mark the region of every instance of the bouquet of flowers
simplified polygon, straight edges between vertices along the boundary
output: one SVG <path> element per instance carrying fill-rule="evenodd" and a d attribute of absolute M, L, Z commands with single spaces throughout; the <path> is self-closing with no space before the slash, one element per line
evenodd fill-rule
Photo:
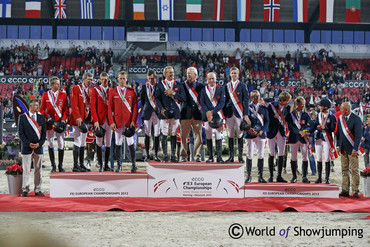
<path fill-rule="evenodd" d="M 18 146 L 19 144 L 19 140 L 17 136 L 13 135 L 7 135 L 3 137 L 4 142 L 6 146 Z"/>
<path fill-rule="evenodd" d="M 145 149 L 145 144 L 143 143 L 138 143 L 137 150 L 140 150 Z"/>
<path fill-rule="evenodd" d="M 12 175 L 22 175 L 23 173 L 23 167 L 21 165 L 13 164 L 12 166 L 8 166 L 6 170 L 5 174 Z"/>
<path fill-rule="evenodd" d="M 362 172 L 361 170 L 360 174 L 361 176 L 366 177 L 370 177 L 370 167 L 365 168 Z"/>

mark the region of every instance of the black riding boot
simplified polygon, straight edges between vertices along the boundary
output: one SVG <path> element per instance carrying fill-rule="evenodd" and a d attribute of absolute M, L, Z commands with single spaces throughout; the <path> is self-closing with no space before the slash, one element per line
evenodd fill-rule
<path fill-rule="evenodd" d="M 238 138 L 238 159 L 239 163 L 243 163 L 245 162 L 243 158 L 243 150 L 244 142 L 243 138 Z"/>
<path fill-rule="evenodd" d="M 48 150 L 50 160 L 52 169 L 51 170 L 52 174 L 54 172 L 56 172 L 55 156 L 54 152 L 54 148 L 49 147 Z"/>
<path fill-rule="evenodd" d="M 315 182 L 316 184 L 321 183 L 322 183 L 322 162 L 317 162 L 317 170 L 318 178 Z"/>
<path fill-rule="evenodd" d="M 212 139 L 208 139 L 206 140 L 207 142 L 207 147 L 209 155 L 209 159 L 205 162 L 209 163 L 213 163 L 214 161 L 213 155 L 214 157 L 213 148 L 213 144 Z"/>
<path fill-rule="evenodd" d="M 150 137 L 146 135 L 145 136 L 145 143 L 144 141 L 146 153 L 147 155 L 145 159 L 143 160 L 146 162 L 150 161 L 149 148 L 150 150 Z"/>
<path fill-rule="evenodd" d="M 137 172 L 136 161 L 136 152 L 135 147 L 134 145 L 130 145 L 129 148 L 131 160 L 132 164 L 131 173 L 135 173 Z"/>
<path fill-rule="evenodd" d="M 308 169 L 308 161 L 303 161 L 302 166 L 302 182 L 305 183 L 310 183 L 310 182 L 307 177 Z"/>
<path fill-rule="evenodd" d="M 268 182 L 273 182 L 274 165 L 274 156 L 269 155 L 268 161 L 268 165 L 269 169 L 270 177 L 268 180 Z"/>
<path fill-rule="evenodd" d="M 176 136 L 171 136 L 171 162 L 176 163 L 178 163 L 179 162 L 176 155 L 176 151 L 177 143 Z"/>
<path fill-rule="evenodd" d="M 258 170 L 258 182 L 261 183 L 267 183 L 266 180 L 263 179 L 263 171 L 264 159 L 258 159 L 258 164 L 257 162 Z"/>
<path fill-rule="evenodd" d="M 216 147 L 217 159 L 217 163 L 225 163 L 225 162 L 222 158 L 222 140 L 220 139 L 221 140 L 216 140 Z"/>
<path fill-rule="evenodd" d="M 108 164 L 110 156 L 110 147 L 105 147 L 105 151 L 104 166 L 104 171 L 112 171 L 114 170 L 110 168 Z"/>
<path fill-rule="evenodd" d="M 162 161 L 163 162 L 169 162 L 168 151 L 168 145 L 167 136 L 162 135 L 162 142 L 163 156 L 164 154 Z"/>
<path fill-rule="evenodd" d="M 97 154 L 97 158 L 98 160 L 99 170 L 97 171 L 101 172 L 103 171 L 103 167 L 102 154 L 102 148 L 98 146 L 96 146 Z"/>
<path fill-rule="evenodd" d="M 116 150 L 117 166 L 116 172 L 118 173 L 122 171 L 122 147 L 121 145 L 119 146 L 117 145 L 115 146 L 116 148 L 115 152 Z"/>
<path fill-rule="evenodd" d="M 234 138 L 229 138 L 228 145 L 229 143 L 229 158 L 224 162 L 227 163 L 233 163 L 234 161 Z"/>
<path fill-rule="evenodd" d="M 58 168 L 59 172 L 65 172 L 64 168 L 63 167 L 64 151 L 64 149 L 58 149 Z"/>
<path fill-rule="evenodd" d="M 326 162 L 325 165 L 325 182 L 326 184 L 330 184 L 330 180 L 329 180 L 331 168 L 331 162 Z"/>
<path fill-rule="evenodd" d="M 247 158 L 246 165 L 247 175 L 247 179 L 246 177 L 245 183 L 250 183 L 251 181 L 251 174 L 252 164 L 252 160 Z"/>
<path fill-rule="evenodd" d="M 80 166 L 84 171 L 88 172 L 92 171 L 91 170 L 85 167 L 84 164 L 84 155 L 85 147 L 80 147 L 79 159 L 80 161 Z"/>
<path fill-rule="evenodd" d="M 154 149 L 155 153 L 153 158 L 155 159 L 153 160 L 159 162 L 160 160 L 158 157 L 158 153 L 159 147 L 160 137 L 158 136 L 159 137 L 155 137 L 154 142 Z"/>
<path fill-rule="evenodd" d="M 296 183 L 297 181 L 297 161 L 291 161 L 291 168 L 293 177 L 292 178 L 290 182 L 292 183 Z"/>
<path fill-rule="evenodd" d="M 74 145 L 73 154 L 73 167 L 72 171 L 75 172 L 83 172 L 86 170 L 81 169 L 81 167 L 79 165 L 79 156 L 80 148 L 78 146 Z"/>
<path fill-rule="evenodd" d="M 278 172 L 276 181 L 279 182 L 286 183 L 287 181 L 281 176 L 283 167 L 284 156 L 279 156 L 278 159 Z"/>

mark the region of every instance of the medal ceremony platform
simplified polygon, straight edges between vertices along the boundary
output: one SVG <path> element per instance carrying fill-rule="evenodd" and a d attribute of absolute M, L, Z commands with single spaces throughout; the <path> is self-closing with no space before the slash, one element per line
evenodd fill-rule
<path fill-rule="evenodd" d="M 173 163 L 147 162 L 147 171 L 140 171 L 133 173 L 126 171 L 120 173 L 112 172 L 98 172 L 78 173 L 70 172 L 50 174 L 50 194 L 45 193 L 45 197 L 35 197 L 32 192 L 28 198 L 8 195 L 0 195 L 0 211 L 109 211 L 113 210 L 132 211 L 234 211 L 267 212 L 295 211 L 304 212 L 370 212 L 370 199 L 362 196 L 358 199 L 339 197 L 339 186 L 334 184 L 274 183 L 260 183 L 254 182 L 244 185 L 244 173 L 245 165 L 240 163 L 230 163 L 222 164 L 201 162 Z"/>

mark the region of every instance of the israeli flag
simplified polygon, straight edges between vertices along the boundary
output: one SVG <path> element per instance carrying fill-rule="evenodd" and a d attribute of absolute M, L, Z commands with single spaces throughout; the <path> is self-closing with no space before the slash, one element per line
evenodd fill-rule
<path fill-rule="evenodd" d="M 173 5 L 174 1 L 172 0 L 157 0 L 158 12 L 158 20 L 174 20 L 174 10 Z"/>

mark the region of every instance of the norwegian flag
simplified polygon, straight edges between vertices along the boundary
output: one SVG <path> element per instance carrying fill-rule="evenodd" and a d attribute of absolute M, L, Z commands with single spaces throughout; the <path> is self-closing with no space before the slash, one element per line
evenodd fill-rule
<path fill-rule="evenodd" d="M 280 13 L 280 0 L 264 0 L 264 21 L 267 22 L 277 22 L 279 21 Z"/>
<path fill-rule="evenodd" d="M 67 0 L 55 0 L 54 8 L 55 12 L 54 17 L 56 19 L 65 19 L 67 18 L 66 13 L 66 5 L 65 1 Z"/>

